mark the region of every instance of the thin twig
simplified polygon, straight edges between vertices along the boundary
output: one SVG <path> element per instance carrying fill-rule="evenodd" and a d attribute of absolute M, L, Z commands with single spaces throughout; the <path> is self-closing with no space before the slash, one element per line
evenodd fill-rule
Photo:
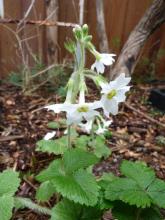
<path fill-rule="evenodd" d="M 33 25 L 48 26 L 55 26 L 68 27 L 72 27 L 72 28 L 76 26 L 78 24 L 74 23 L 62 22 L 57 21 L 53 21 L 37 20 L 25 20 L 24 23 L 26 24 Z M 21 21 L 18 19 L 0 19 L 0 23 L 4 24 L 8 23 L 6 24 L 17 24 Z"/>
<path fill-rule="evenodd" d="M 164 128 L 165 128 L 165 124 L 163 124 L 160 122 L 149 116 L 137 109 L 136 109 L 128 103 L 124 103 L 125 106 L 129 109 L 133 111 L 142 116 L 151 122 L 155 124 Z"/>
<path fill-rule="evenodd" d="M 10 141 L 18 139 L 23 139 L 24 137 L 24 135 L 15 135 L 11 136 L 1 136 L 0 138 L 0 142 L 9 141 Z"/>

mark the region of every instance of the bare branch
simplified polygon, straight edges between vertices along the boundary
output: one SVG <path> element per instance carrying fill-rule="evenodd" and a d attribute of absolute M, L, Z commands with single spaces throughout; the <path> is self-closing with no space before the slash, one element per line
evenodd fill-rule
<path fill-rule="evenodd" d="M 72 28 L 76 26 L 78 24 L 74 23 L 70 23 L 64 22 L 54 21 L 36 20 L 38 21 L 34 20 L 25 20 L 24 23 L 27 24 L 32 25 L 47 26 L 55 26 L 68 27 L 72 27 Z M 0 23 L 5 24 L 17 24 L 21 21 L 18 19 L 0 19 Z"/>

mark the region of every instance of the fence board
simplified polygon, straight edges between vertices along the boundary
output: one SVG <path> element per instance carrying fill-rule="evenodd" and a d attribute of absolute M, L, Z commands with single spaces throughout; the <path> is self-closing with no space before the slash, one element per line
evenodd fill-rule
<path fill-rule="evenodd" d="M 152 2 L 152 0 L 145 0 L 141 1 L 133 0 L 104 0 L 105 19 L 107 34 L 109 41 L 109 45 L 113 52 L 119 54 L 120 51 L 127 38 L 146 10 Z M 21 62 L 16 51 L 18 46 L 12 35 L 6 30 L 0 26 L 0 76 L 8 74 L 12 70 L 18 69 Z M 46 37 L 50 38 L 50 34 L 46 34 L 45 29 L 40 27 L 38 29 L 29 25 L 26 30 L 21 33 L 21 37 L 39 35 L 39 37 L 29 40 L 29 44 L 32 49 L 32 52 L 42 58 L 45 63 L 47 55 L 51 47 L 48 43 L 50 39 L 45 39 Z M 155 32 L 150 38 L 142 51 L 143 57 L 147 57 L 153 61 L 157 58 L 157 52 L 165 50 L 165 25 L 161 25 L 163 26 Z M 58 0 L 59 7 L 58 12 L 58 21 L 78 23 L 79 15 L 79 0 L 73 0 L 69 1 L 65 0 Z M 98 40 L 97 33 L 95 0 L 86 0 L 85 5 L 84 22 L 89 24 L 90 30 L 93 36 L 93 40 L 98 50 Z M 14 5 L 12 0 L 5 0 L 5 17 L 12 18 L 21 18 L 31 2 L 30 0 L 14 0 Z M 72 28 L 58 27 L 58 35 L 54 33 L 55 43 L 58 37 L 58 57 L 60 62 L 71 57 L 64 48 L 64 41 L 68 38 L 72 37 Z M 31 19 L 42 19 L 46 18 L 46 1 L 44 0 L 36 0 L 35 6 L 28 18 Z M 162 55 L 156 63 L 156 68 L 157 76 L 165 76 L 165 55 Z M 87 64 L 89 64 L 94 61 L 90 57 Z M 49 62 L 57 59 L 48 57 Z M 7 25 L 15 30 L 15 25 Z M 34 63 L 30 57 L 30 66 Z M 51 35 L 51 41 L 53 41 L 53 36 Z"/>

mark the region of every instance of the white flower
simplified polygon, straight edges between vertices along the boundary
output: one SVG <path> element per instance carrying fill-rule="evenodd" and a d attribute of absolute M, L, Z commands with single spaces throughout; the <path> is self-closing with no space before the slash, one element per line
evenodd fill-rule
<path fill-rule="evenodd" d="M 99 127 L 95 132 L 95 133 L 99 135 L 100 134 L 104 134 L 107 130 L 107 129 L 100 126 Z"/>
<path fill-rule="evenodd" d="M 112 121 L 113 120 L 106 120 L 102 119 L 103 127 L 106 128 L 107 128 L 111 125 Z"/>
<path fill-rule="evenodd" d="M 111 54 L 103 53 L 101 54 L 97 52 L 96 54 L 97 58 L 95 62 L 91 67 L 92 71 L 93 70 L 96 68 L 97 73 L 104 73 L 105 66 L 107 66 L 112 65 L 115 60 L 113 57 L 117 55 L 113 54 Z"/>
<path fill-rule="evenodd" d="M 112 122 L 112 120 L 107 120 L 107 121 L 102 118 L 100 118 L 102 123 L 102 127 L 99 121 L 97 121 L 98 123 L 98 129 L 94 132 L 99 135 L 100 134 L 104 134 L 107 130 L 108 132 L 108 128 L 109 126 Z"/>
<path fill-rule="evenodd" d="M 44 107 L 48 109 L 48 110 L 52 110 L 56 113 L 60 113 L 58 112 L 65 111 L 67 114 L 67 124 L 69 125 L 74 124 L 78 124 L 84 119 L 87 121 L 92 120 L 96 115 L 100 115 L 99 114 L 95 109 L 100 108 L 100 102 L 98 101 L 96 101 L 92 103 L 88 103 L 72 104 L 70 103 L 56 104 Z"/>
<path fill-rule="evenodd" d="M 49 110 L 52 110 L 56 113 L 60 113 L 62 111 L 67 111 L 66 108 L 67 110 L 69 106 L 73 104 L 68 103 L 64 103 L 62 104 L 54 104 L 47 106 L 43 107 Z"/>
<path fill-rule="evenodd" d="M 131 79 L 130 77 L 125 77 L 125 73 L 123 73 L 113 81 L 109 82 L 111 83 L 106 83 L 101 85 L 102 89 L 101 93 L 103 94 L 101 98 L 100 102 L 104 111 L 104 113 L 108 118 L 109 114 L 110 113 L 114 114 L 115 116 L 118 112 L 118 103 L 125 101 L 126 97 L 125 93 L 130 90 L 130 86 L 127 86 Z"/>
<path fill-rule="evenodd" d="M 46 140 L 48 140 L 52 138 L 56 135 L 56 131 L 52 131 L 54 132 L 49 132 L 45 135 L 43 139 Z"/>
<path fill-rule="evenodd" d="M 67 115 L 67 121 L 68 125 L 73 124 L 79 124 L 84 118 L 87 121 L 89 121 L 93 119 L 94 119 L 95 116 L 99 115 L 99 111 L 98 113 L 95 109 L 99 108 L 100 107 L 100 103 L 99 102 L 96 102 L 92 103 L 87 103 L 77 104 L 73 104 L 68 108 Z"/>
<path fill-rule="evenodd" d="M 83 132 L 88 133 L 86 134 L 90 134 L 90 132 L 92 128 L 93 120 L 90 120 L 85 123 L 80 123 L 79 125 Z"/>

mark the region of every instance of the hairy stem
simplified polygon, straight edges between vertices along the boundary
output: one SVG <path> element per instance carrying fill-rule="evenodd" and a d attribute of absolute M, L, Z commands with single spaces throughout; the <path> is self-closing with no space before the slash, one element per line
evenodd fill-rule
<path fill-rule="evenodd" d="M 71 149 L 71 125 L 69 125 L 67 129 L 68 133 L 67 132 L 68 138 L 68 149 Z"/>

